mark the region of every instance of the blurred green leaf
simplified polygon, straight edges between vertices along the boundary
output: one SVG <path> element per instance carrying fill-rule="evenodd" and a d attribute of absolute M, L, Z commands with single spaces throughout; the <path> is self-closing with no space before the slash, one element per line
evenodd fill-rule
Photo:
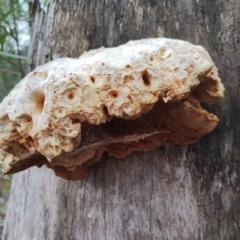
<path fill-rule="evenodd" d="M 5 57 L 10 57 L 14 58 L 27 60 L 27 57 L 26 56 L 22 56 L 15 54 L 8 53 L 1 51 L 0 50 L 0 55 L 7 56 Z"/>
<path fill-rule="evenodd" d="M 6 41 L 6 39 L 8 35 L 7 33 L 0 35 L 0 49 L 3 50 L 4 44 Z"/>
<path fill-rule="evenodd" d="M 6 20 L 10 14 L 12 14 L 18 7 L 11 9 L 4 14 L 2 14 L 2 16 L 0 18 L 0 22 L 6 21 Z"/>
<path fill-rule="evenodd" d="M 1 72 L 2 77 L 3 81 L 4 84 L 7 85 L 8 79 L 7 81 L 7 76 L 5 72 Z"/>

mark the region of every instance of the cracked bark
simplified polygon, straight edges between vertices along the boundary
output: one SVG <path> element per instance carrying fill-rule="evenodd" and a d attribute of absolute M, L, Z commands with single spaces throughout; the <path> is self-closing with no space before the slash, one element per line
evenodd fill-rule
<path fill-rule="evenodd" d="M 110 1 L 98 0 L 88 1 L 60 0 L 51 2 L 46 13 L 41 10 L 37 2 L 35 4 L 32 39 L 29 51 L 29 69 L 33 70 L 36 66 L 58 57 L 78 57 L 83 51 L 103 46 L 116 46 L 132 39 L 161 36 L 186 40 L 196 44 L 201 44 L 208 50 L 219 69 L 219 73 L 226 87 L 226 98 L 218 104 L 207 108 L 221 118 L 217 129 L 196 144 L 186 147 L 179 146 L 169 143 L 152 152 L 144 153 L 134 153 L 122 160 L 117 160 L 105 154 L 102 161 L 92 166 L 88 178 L 82 181 L 70 182 L 58 178 L 47 168 L 33 168 L 15 175 L 13 179 L 6 220 L 3 239 L 139 239 L 238 239 L 240 234 L 240 167 L 239 128 L 240 116 L 239 91 L 240 65 L 239 53 L 240 33 L 240 4 L 238 0 L 225 1 L 221 0 L 205 1 L 192 0 L 168 1 L 143 0 L 133 1 Z"/>

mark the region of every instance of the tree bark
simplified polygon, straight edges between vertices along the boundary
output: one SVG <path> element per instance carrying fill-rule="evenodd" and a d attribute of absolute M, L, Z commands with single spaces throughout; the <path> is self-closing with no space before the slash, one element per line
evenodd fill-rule
<path fill-rule="evenodd" d="M 217 104 L 206 108 L 220 118 L 220 122 L 216 129 L 196 144 L 189 146 L 178 146 L 168 142 L 165 146 L 161 147 L 154 151 L 145 153 L 134 153 L 122 160 L 117 160 L 105 154 L 100 162 L 89 168 L 89 176 L 83 181 L 71 182 L 56 177 L 51 170 L 44 167 L 40 169 L 35 168 L 16 174 L 13 178 L 3 236 L 4 240 L 53 239 L 117 239 L 121 240 L 130 239 L 144 240 L 149 239 L 224 239 L 240 239 L 240 149 L 239 145 L 240 133 L 240 86 L 238 81 L 240 77 L 240 0 L 214 0 L 210 1 L 200 0 L 148 0 L 121 0 L 117 1 L 93 0 L 89 1 L 79 0 L 55 0 L 50 3 L 46 13 L 40 8 L 37 0 L 34 5 L 34 18 L 31 44 L 29 50 L 29 69 L 59 57 L 77 57 L 87 50 L 103 46 L 107 47 L 116 46 L 130 40 L 151 37 L 166 37 L 186 40 L 192 43 L 203 45 L 209 52 L 218 68 L 226 89 L 224 100 Z"/>

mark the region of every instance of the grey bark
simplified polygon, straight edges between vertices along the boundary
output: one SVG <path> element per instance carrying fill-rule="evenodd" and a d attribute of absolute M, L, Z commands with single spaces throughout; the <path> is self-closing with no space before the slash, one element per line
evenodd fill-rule
<path fill-rule="evenodd" d="M 41 64 L 58 57 L 78 57 L 83 51 L 103 46 L 115 46 L 133 39 L 161 36 L 186 40 L 196 44 L 201 44 L 207 49 L 219 69 L 219 73 L 226 87 L 226 98 L 212 107 L 207 106 L 208 110 L 219 116 L 220 122 L 216 129 L 196 144 L 186 147 L 179 146 L 169 143 L 152 152 L 144 153 L 133 153 L 121 161 L 107 155 L 101 161 L 90 168 L 89 175 L 85 180 L 76 182 L 66 181 L 55 176 L 52 171 L 44 167 L 40 169 L 35 168 L 16 174 L 13 179 L 8 207 L 3 240 L 52 239 L 117 239 L 121 240 L 130 239 L 144 240 L 149 239 L 219 239 L 228 240 L 240 238 L 240 142 L 240 87 L 239 83 L 240 75 L 240 0 L 214 0 L 210 1 L 198 0 L 152 0 L 120 1 L 94 0 L 90 1 L 78 0 L 60 0 L 51 2 L 46 13 L 39 8 L 39 4 L 35 2 L 32 39 L 29 51 L 29 68 L 32 69 Z"/>

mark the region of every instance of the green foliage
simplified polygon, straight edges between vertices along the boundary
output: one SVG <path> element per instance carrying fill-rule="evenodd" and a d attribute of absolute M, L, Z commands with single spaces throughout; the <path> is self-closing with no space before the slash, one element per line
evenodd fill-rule
<path fill-rule="evenodd" d="M 28 0 L 0 0 L 0 101 L 25 75 L 27 67 L 27 50 L 29 42 L 29 30 L 31 22 L 27 20 L 29 20 L 29 6 L 32 2 Z"/>

